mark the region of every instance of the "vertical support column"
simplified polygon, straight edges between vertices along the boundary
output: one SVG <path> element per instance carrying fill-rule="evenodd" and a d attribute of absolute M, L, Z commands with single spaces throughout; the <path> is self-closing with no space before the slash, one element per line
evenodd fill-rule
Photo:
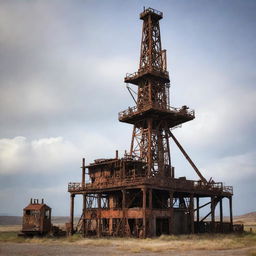
<path fill-rule="evenodd" d="M 156 131 L 157 139 L 158 156 L 158 162 L 157 160 L 158 166 L 158 170 L 162 176 L 167 175 L 165 174 L 164 161 L 164 154 L 165 152 L 163 144 L 163 140 L 164 138 L 162 134 L 162 128 L 161 126 L 157 128 L 157 133 Z"/>
<path fill-rule="evenodd" d="M 212 229 L 211 227 L 211 232 L 215 232 L 215 203 L 214 199 L 215 199 L 213 195 L 211 198 L 211 225 Z"/>
<path fill-rule="evenodd" d="M 196 201 L 197 215 L 197 233 L 199 233 L 200 229 L 199 231 L 200 226 L 199 228 L 200 213 L 199 204 L 200 206 L 199 202 L 200 204 L 199 200 L 199 196 L 196 197 Z"/>
<path fill-rule="evenodd" d="M 70 197 L 70 235 L 73 235 L 74 231 L 74 202 L 75 194 L 71 194 Z"/>
<path fill-rule="evenodd" d="M 98 237 L 101 237 L 102 230 L 101 219 L 101 203 L 102 195 L 100 194 L 98 194 L 98 217 L 97 215 L 98 219 L 98 231 L 97 233 Z"/>
<path fill-rule="evenodd" d="M 191 230 L 190 230 L 193 235 L 194 233 L 194 195 L 192 194 L 190 194 L 190 216 Z"/>
<path fill-rule="evenodd" d="M 230 230 L 232 233 L 233 229 L 233 218 L 232 203 L 232 196 L 229 197 L 229 201 L 230 215 Z"/>
<path fill-rule="evenodd" d="M 152 164 L 152 119 L 148 119 L 147 121 L 148 131 L 148 148 L 147 146 L 148 150 L 147 154 L 148 170 L 148 176 L 151 176 L 152 172 L 151 174 Z"/>
<path fill-rule="evenodd" d="M 122 221 L 123 225 L 122 227 L 123 229 L 123 233 L 125 233 L 125 227 L 127 223 L 126 222 L 126 190 L 122 190 L 122 210 L 123 214 L 122 218 L 123 217 Z"/>
<path fill-rule="evenodd" d="M 136 136 L 136 128 L 134 124 L 133 128 L 132 137 L 130 151 L 130 155 L 134 155 L 133 154 L 134 140 Z"/>
<path fill-rule="evenodd" d="M 170 146 L 168 134 L 168 129 L 169 131 L 167 124 L 165 126 L 165 132 L 164 130 L 165 135 L 166 145 L 167 145 L 168 157 L 168 163 L 171 169 L 171 177 L 174 178 L 173 171 L 172 173 L 173 168 L 172 170 L 173 167 L 171 165 L 171 159 L 170 150 Z M 167 94 L 166 96 L 168 97 Z"/>
<path fill-rule="evenodd" d="M 84 190 L 85 186 L 85 158 L 83 158 L 82 161 L 82 187 Z"/>
<path fill-rule="evenodd" d="M 150 230 L 150 234 L 151 236 L 155 236 L 156 235 L 155 231 L 156 232 L 154 223 L 153 212 L 153 207 L 152 194 L 152 190 L 151 188 L 148 190 L 149 194 L 149 206 L 150 214 L 151 218 L 149 220 Z"/>
<path fill-rule="evenodd" d="M 122 190 L 122 209 L 125 210 L 126 206 L 126 191 L 124 190 Z"/>
<path fill-rule="evenodd" d="M 83 194 L 83 237 L 85 237 L 87 232 L 86 227 L 86 194 Z"/>
<path fill-rule="evenodd" d="M 112 237 L 113 231 L 113 218 L 111 218 L 113 217 L 109 218 L 109 235 L 111 235 Z"/>
<path fill-rule="evenodd" d="M 220 232 L 223 233 L 223 209 L 222 198 L 221 196 L 219 200 L 220 206 L 219 204 L 220 208 Z"/>
<path fill-rule="evenodd" d="M 147 191 L 149 191 L 149 209 L 152 210 L 153 208 L 152 194 L 152 189 L 151 188 Z"/>
<path fill-rule="evenodd" d="M 148 30 L 149 40 L 149 54 L 148 52 L 149 58 L 149 67 L 150 71 L 152 71 L 153 65 L 152 66 L 153 62 L 153 55 L 152 57 L 153 53 L 153 31 L 152 31 L 153 29 L 151 15 L 148 15 L 148 28 L 149 32 Z"/>
<path fill-rule="evenodd" d="M 169 234 L 174 234 L 174 217 L 173 202 L 173 191 L 171 191 L 169 192 L 170 204 L 170 210 L 169 225 Z"/>
<path fill-rule="evenodd" d="M 147 229 L 146 225 L 147 227 L 146 214 L 146 188 L 142 188 L 143 198 L 142 210 L 143 214 L 143 237 L 146 238 L 147 234 Z"/>

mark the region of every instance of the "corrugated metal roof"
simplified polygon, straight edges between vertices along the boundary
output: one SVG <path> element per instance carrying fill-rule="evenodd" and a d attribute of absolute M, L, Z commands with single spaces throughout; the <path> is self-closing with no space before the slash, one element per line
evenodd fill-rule
<path fill-rule="evenodd" d="M 45 204 L 29 204 L 28 206 L 23 209 L 26 210 L 40 210 L 44 207 L 50 209 L 50 207 Z"/>

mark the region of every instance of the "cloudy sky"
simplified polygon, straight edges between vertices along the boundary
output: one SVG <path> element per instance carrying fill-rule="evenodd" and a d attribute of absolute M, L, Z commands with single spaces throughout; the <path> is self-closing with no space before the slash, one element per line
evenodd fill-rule
<path fill-rule="evenodd" d="M 81 181 L 81 158 L 85 156 L 87 164 L 97 158 L 113 157 L 117 148 L 122 153 L 129 148 L 132 126 L 117 121 L 117 113 L 134 104 L 122 81 L 126 73 L 137 71 L 138 65 L 142 22 L 138 17 L 144 6 L 154 8 L 164 12 L 164 18 L 161 22 L 162 47 L 167 49 L 168 67 L 171 77 L 171 102 L 173 106 L 187 105 L 196 110 L 196 119 L 173 132 L 207 179 L 211 177 L 216 181 L 222 181 L 227 185 L 234 185 L 234 214 L 241 214 L 256 210 L 255 194 L 256 190 L 256 110 L 256 74 L 255 70 L 256 58 L 256 2 L 237 0 L 216 1 L 204 0 L 137 1 L 41 0 L 0 0 L 0 199 L 0 214 L 21 215 L 22 209 L 28 202 L 31 197 L 44 198 L 53 209 L 53 215 L 69 215 L 69 196 L 67 192 L 68 181 Z M 171 143 L 176 176 L 186 176 L 193 179 L 197 178 L 192 170 L 176 147 Z M 78 198 L 76 212 L 78 216 L 82 198 Z"/>

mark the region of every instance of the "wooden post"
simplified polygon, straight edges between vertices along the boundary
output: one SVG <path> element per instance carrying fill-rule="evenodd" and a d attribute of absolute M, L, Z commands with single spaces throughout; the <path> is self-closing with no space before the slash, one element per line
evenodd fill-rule
<path fill-rule="evenodd" d="M 223 210 L 222 197 L 220 197 L 220 202 L 219 200 L 220 206 L 220 231 L 222 234 L 223 230 Z"/>
<path fill-rule="evenodd" d="M 212 196 L 211 199 L 211 225 L 212 227 L 211 232 L 215 232 L 215 207 L 214 196 Z"/>
<path fill-rule="evenodd" d="M 233 229 L 233 220 L 232 205 L 232 196 L 229 197 L 229 201 L 230 215 L 230 230 L 232 233 Z"/>
<path fill-rule="evenodd" d="M 83 194 L 83 237 L 85 237 L 87 232 L 86 227 L 86 194 Z"/>
<path fill-rule="evenodd" d="M 191 229 L 191 233 L 194 234 L 194 195 L 192 194 L 190 194 L 190 217 Z"/>
<path fill-rule="evenodd" d="M 70 235 L 73 235 L 74 231 L 74 202 L 75 194 L 71 194 L 70 197 Z"/>
<path fill-rule="evenodd" d="M 85 158 L 83 158 L 82 161 L 82 187 L 84 190 L 85 186 Z"/>

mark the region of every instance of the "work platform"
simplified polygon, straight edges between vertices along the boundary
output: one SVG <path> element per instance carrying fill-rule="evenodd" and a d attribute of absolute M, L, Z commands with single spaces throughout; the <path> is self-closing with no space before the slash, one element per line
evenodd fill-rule
<path fill-rule="evenodd" d="M 84 160 L 82 168 L 84 178 L 87 169 L 90 178 L 90 182 L 72 182 L 68 184 L 68 190 L 71 196 L 71 216 L 74 216 L 74 200 L 76 195 L 82 195 L 84 203 L 83 213 L 78 224 L 71 232 L 81 230 L 85 236 L 92 235 L 103 236 L 129 236 L 142 237 L 155 236 L 163 234 L 182 234 L 200 232 L 230 232 L 232 229 L 232 202 L 233 188 L 230 186 L 224 186 L 222 182 L 204 182 L 200 180 L 188 180 L 184 177 L 178 178 L 174 178 L 174 168 L 168 170 L 170 175 L 166 175 L 164 180 L 161 175 L 155 176 L 147 177 L 145 169 L 146 163 L 139 160 L 132 160 L 130 156 L 124 158 L 100 159 L 91 164 L 86 166 Z M 220 221 L 215 221 L 214 215 L 211 222 L 205 221 L 209 214 L 200 219 L 200 209 L 208 205 L 215 209 L 218 202 L 220 205 Z M 228 198 L 231 206 L 230 211 L 230 222 L 223 222 L 223 209 L 222 202 L 223 198 Z M 207 204 L 200 205 L 200 198 L 211 198 Z M 196 207 L 194 207 L 194 200 L 196 200 Z"/>
<path fill-rule="evenodd" d="M 139 122 L 140 120 L 144 120 L 150 117 L 155 116 L 154 121 L 157 125 L 160 121 L 164 120 L 167 124 L 167 128 L 172 128 L 186 122 L 193 120 L 195 116 L 194 110 L 190 110 L 185 106 L 184 106 L 180 108 L 175 108 L 170 106 L 166 106 L 165 108 L 156 104 L 149 104 L 139 109 L 138 108 L 137 106 L 131 107 L 123 111 L 119 112 L 118 116 L 119 120 L 119 121 L 131 124 L 135 124 Z"/>
<path fill-rule="evenodd" d="M 173 191 L 177 194 L 181 193 L 188 195 L 192 193 L 201 197 L 218 196 L 228 197 L 233 195 L 233 186 L 224 186 L 222 182 L 204 182 L 200 180 L 188 180 L 184 177 L 178 178 L 174 178 L 174 173 L 170 172 L 169 179 L 163 179 L 157 176 L 147 177 L 143 168 L 147 164 L 139 161 L 129 159 L 117 159 L 104 159 L 97 163 L 93 163 L 83 168 L 88 168 L 90 175 L 91 182 L 84 183 L 80 182 L 70 182 L 68 185 L 68 192 L 77 194 L 92 193 L 99 193 L 103 190 L 106 192 L 118 189 L 132 189 L 138 186 L 148 186 L 153 189 L 161 189 Z M 95 173 L 100 173 L 99 177 L 95 177 Z M 136 167 L 133 169 L 128 167 Z"/>

